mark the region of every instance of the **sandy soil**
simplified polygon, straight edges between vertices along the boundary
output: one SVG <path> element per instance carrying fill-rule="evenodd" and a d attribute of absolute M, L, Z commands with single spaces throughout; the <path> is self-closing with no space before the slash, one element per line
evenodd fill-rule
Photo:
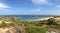
<path fill-rule="evenodd" d="M 60 17 L 56 17 L 55 20 L 60 20 Z"/>

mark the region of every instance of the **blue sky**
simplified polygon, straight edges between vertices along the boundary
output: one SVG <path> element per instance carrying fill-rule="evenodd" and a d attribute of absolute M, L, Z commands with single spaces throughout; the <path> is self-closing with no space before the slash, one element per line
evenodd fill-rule
<path fill-rule="evenodd" d="M 60 0 L 0 0 L 0 15 L 60 15 Z"/>

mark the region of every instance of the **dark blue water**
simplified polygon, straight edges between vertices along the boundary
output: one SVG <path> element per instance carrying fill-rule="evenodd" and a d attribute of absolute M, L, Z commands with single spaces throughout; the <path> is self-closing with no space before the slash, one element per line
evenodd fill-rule
<path fill-rule="evenodd" d="M 0 17 L 7 17 L 5 16 L 9 17 L 12 16 L 16 16 L 21 20 L 30 20 L 37 19 L 41 19 L 49 16 L 45 15 L 1 15 Z"/>

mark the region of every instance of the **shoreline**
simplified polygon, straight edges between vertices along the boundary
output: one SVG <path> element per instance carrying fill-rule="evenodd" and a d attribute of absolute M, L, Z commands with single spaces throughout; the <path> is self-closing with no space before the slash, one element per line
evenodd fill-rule
<path fill-rule="evenodd" d="M 48 17 L 44 18 L 38 19 L 26 20 L 23 21 L 38 21 L 47 20 L 51 18 L 55 18 L 53 17 Z"/>

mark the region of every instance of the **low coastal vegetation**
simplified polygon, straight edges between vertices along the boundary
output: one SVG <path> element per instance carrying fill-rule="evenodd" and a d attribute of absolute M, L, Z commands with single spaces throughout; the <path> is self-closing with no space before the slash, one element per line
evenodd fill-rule
<path fill-rule="evenodd" d="M 46 31 L 51 32 L 52 28 L 53 29 L 59 30 L 58 29 L 60 30 L 60 21 L 55 19 L 56 18 L 51 18 L 47 20 L 37 21 L 23 21 L 18 19 L 18 17 L 14 17 L 16 16 L 12 17 L 0 17 L 0 28 L 9 28 L 9 29 L 13 27 L 15 28 L 13 29 L 17 29 L 17 32 L 15 32 L 16 33 L 18 32 L 19 33 L 46 33 Z"/>

